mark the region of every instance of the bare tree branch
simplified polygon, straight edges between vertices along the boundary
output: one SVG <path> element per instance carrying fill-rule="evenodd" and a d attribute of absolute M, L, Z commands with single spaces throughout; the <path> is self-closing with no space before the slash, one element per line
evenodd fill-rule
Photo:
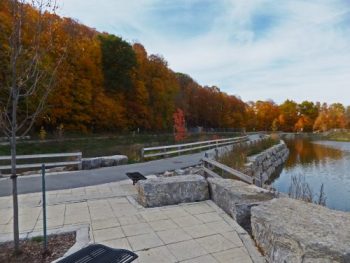
<path fill-rule="evenodd" d="M 55 13 L 57 9 L 56 0 L 9 0 L 9 2 L 12 18 L 12 31 L 9 38 L 9 71 L 5 77 L 9 83 L 7 87 L 1 88 L 1 94 L 4 99 L 0 98 L 0 127 L 4 134 L 10 138 L 11 152 L 11 170 L 13 205 L 14 213 L 13 217 L 14 227 L 14 236 L 15 252 L 19 251 L 18 201 L 17 194 L 16 155 L 16 137 L 18 132 L 23 130 L 23 135 L 29 132 L 34 124 L 36 119 L 44 108 L 48 96 L 54 86 L 54 81 L 58 68 L 63 60 L 64 54 L 60 56 L 49 66 L 43 67 L 42 59 L 52 51 L 55 31 L 53 27 L 56 18 L 53 14 L 46 17 L 47 12 Z M 36 10 L 30 21 L 27 12 L 29 9 L 29 4 Z M 34 108 L 32 112 L 28 104 L 33 101 L 37 104 Z M 23 109 L 25 113 L 23 117 Z"/>

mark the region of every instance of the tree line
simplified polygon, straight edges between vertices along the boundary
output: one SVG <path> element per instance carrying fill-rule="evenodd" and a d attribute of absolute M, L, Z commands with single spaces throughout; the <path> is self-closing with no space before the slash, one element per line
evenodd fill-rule
<path fill-rule="evenodd" d="M 227 94 L 215 86 L 203 86 L 199 84 L 188 75 L 172 71 L 164 58 L 160 55 L 148 54 L 142 43 L 129 43 L 120 37 L 87 27 L 70 18 L 64 18 L 47 13 L 43 17 L 47 22 L 54 26 L 55 32 L 54 38 L 48 41 L 52 46 L 38 65 L 48 72 L 55 70 L 55 87 L 48 97 L 43 111 L 36 121 L 34 128 L 37 132 L 42 127 L 51 133 L 58 129 L 90 133 L 124 131 L 172 131 L 174 126 L 174 113 L 180 108 L 183 112 L 187 127 L 224 128 L 243 128 L 249 131 L 255 130 L 310 131 L 349 127 L 350 119 L 350 108 L 338 103 L 329 105 L 325 103 L 305 101 L 299 104 L 289 99 L 279 105 L 271 101 L 244 102 L 239 97 Z M 8 42 L 13 24 L 9 0 L 2 0 L 0 4 L 0 85 L 5 87 L 11 78 L 9 69 L 11 62 Z M 25 118 L 27 112 L 37 104 L 37 96 L 33 96 L 18 105 L 19 120 Z M 29 19 L 23 30 L 23 45 L 31 45 L 30 37 L 33 26 Z M 29 18 L 37 16 L 37 11 L 28 5 L 25 11 Z M 65 57 L 58 68 L 53 69 L 51 63 L 61 56 Z M 6 98 L 6 89 L 0 89 L 0 104 L 7 104 L 1 98 Z M 44 31 L 43 38 L 52 36 Z M 46 77 L 41 82 L 49 81 Z"/>

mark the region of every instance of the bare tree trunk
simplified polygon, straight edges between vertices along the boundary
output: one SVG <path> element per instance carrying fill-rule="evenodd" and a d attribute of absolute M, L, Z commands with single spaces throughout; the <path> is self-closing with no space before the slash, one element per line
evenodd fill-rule
<path fill-rule="evenodd" d="M 9 45 L 10 49 L 9 56 L 10 69 L 6 83 L 9 87 L 5 89 L 8 98 L 0 97 L 0 125 L 4 132 L 10 140 L 11 152 L 11 173 L 12 185 L 13 207 L 13 231 L 14 237 L 15 253 L 20 252 L 19 243 L 19 226 L 18 199 L 16 165 L 16 136 L 25 134 L 30 131 L 37 117 L 43 109 L 48 95 L 54 86 L 54 78 L 58 67 L 63 59 L 63 55 L 53 62 L 53 69 L 47 71 L 39 65 L 43 60 L 44 55 L 52 51 L 53 46 L 51 45 L 56 33 L 54 27 L 55 17 L 45 19 L 45 12 L 54 14 L 57 8 L 56 0 L 38 0 L 34 1 L 20 0 L 12 0 L 8 2 L 12 17 L 12 32 L 9 39 Z M 25 115 L 18 116 L 18 105 L 22 102 L 24 102 L 34 95 L 39 98 L 39 102 L 33 112 L 29 112 L 27 107 Z M 26 8 L 30 5 L 37 12 L 37 16 L 33 21 L 27 17 Z M 34 30 L 31 36 L 24 36 L 27 29 L 30 25 Z M 42 36 L 47 32 L 47 39 L 49 39 L 49 43 L 44 43 Z M 43 86 L 38 84 L 43 82 Z"/>

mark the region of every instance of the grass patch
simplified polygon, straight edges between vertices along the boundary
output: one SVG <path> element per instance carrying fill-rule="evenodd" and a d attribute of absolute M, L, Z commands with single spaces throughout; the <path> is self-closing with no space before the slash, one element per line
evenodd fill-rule
<path fill-rule="evenodd" d="M 346 132 L 345 131 L 341 132 L 333 132 L 328 135 L 325 137 L 327 140 L 340 141 L 349 142 L 350 140 L 350 132 Z"/>
<path fill-rule="evenodd" d="M 244 165 L 248 162 L 247 158 L 250 156 L 255 155 L 264 151 L 279 143 L 280 142 L 279 138 L 275 136 L 270 137 L 257 142 L 252 145 L 240 144 L 236 145 L 232 150 L 224 154 L 220 157 L 218 161 L 234 169 L 244 172 Z"/>
<path fill-rule="evenodd" d="M 54 139 L 42 141 L 38 140 L 28 141 L 20 141 L 17 146 L 17 154 L 21 155 L 32 154 L 58 153 L 77 152 L 82 152 L 84 158 L 91 157 L 114 155 L 122 154 L 123 155 L 127 155 L 130 163 L 137 162 L 140 160 L 140 152 L 143 147 L 148 147 L 165 145 L 176 144 L 173 134 L 130 134 L 128 135 L 89 136 L 85 136 L 69 138 L 65 138 L 60 140 Z M 185 141 L 179 143 L 183 143 L 215 139 L 219 138 L 239 136 L 241 134 L 231 133 L 217 135 L 210 133 L 199 133 L 195 134 L 189 134 Z M 0 147 L 0 155 L 10 155 L 10 146 L 2 144 Z"/>
<path fill-rule="evenodd" d="M 42 236 L 36 236 L 38 237 L 34 237 L 30 240 L 34 242 L 40 243 L 44 241 L 44 237 Z"/>

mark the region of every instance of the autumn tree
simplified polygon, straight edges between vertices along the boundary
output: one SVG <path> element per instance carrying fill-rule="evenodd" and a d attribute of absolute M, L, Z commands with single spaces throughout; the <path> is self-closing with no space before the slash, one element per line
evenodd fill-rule
<path fill-rule="evenodd" d="M 334 128 L 345 128 L 346 124 L 346 122 L 345 107 L 340 103 L 334 103 L 330 105 L 328 109 L 329 119 L 329 128 L 333 129 Z"/>
<path fill-rule="evenodd" d="M 150 99 L 149 90 L 146 86 L 145 80 L 146 78 L 146 66 L 148 62 L 147 53 L 144 47 L 138 43 L 133 44 L 133 50 L 135 53 L 137 64 L 133 73 L 132 78 L 133 85 L 132 89 L 128 92 L 127 101 L 127 109 L 126 113 L 128 122 L 128 127 L 133 130 L 150 130 L 151 126 L 150 119 L 151 119 L 150 112 L 151 105 L 150 104 Z"/>
<path fill-rule="evenodd" d="M 250 101 L 245 104 L 246 110 L 245 109 L 246 114 L 245 123 L 245 127 L 250 131 L 255 131 L 257 128 L 257 118 L 256 113 L 255 102 L 251 101 Z"/>
<path fill-rule="evenodd" d="M 113 92 L 117 92 L 126 91 L 130 90 L 132 86 L 132 77 L 133 71 L 136 66 L 136 57 L 131 45 L 119 37 L 105 33 L 106 34 L 100 34 L 99 38 L 101 42 L 102 58 L 102 67 L 103 71 L 106 90 Z"/>
<path fill-rule="evenodd" d="M 346 126 L 349 130 L 350 126 L 350 106 L 347 106 L 345 114 L 346 120 Z"/>
<path fill-rule="evenodd" d="M 315 103 L 308 101 L 303 101 L 302 103 L 298 105 L 299 117 L 298 121 L 295 125 L 295 129 L 299 131 L 311 132 L 313 130 L 313 126 L 315 121 L 318 116 L 319 112 L 319 107 Z"/>
<path fill-rule="evenodd" d="M 9 15 L 7 23 L 8 29 L 2 32 L 9 33 L 8 40 L 3 41 L 6 52 L 2 55 L 8 68 L 2 74 L 0 105 L 0 126 L 4 134 L 10 139 L 11 155 L 11 175 L 12 183 L 14 236 L 15 252 L 19 252 L 19 233 L 18 210 L 17 183 L 16 162 L 17 136 L 22 136 L 28 132 L 34 124 L 36 119 L 44 107 L 48 95 L 54 86 L 54 77 L 58 67 L 63 58 L 62 54 L 64 54 L 63 45 L 61 50 L 53 50 L 53 45 L 56 35 L 56 17 L 49 12 L 54 13 L 57 7 L 53 1 L 29 1 L 31 7 L 26 0 L 10 0 L 1 2 L 4 8 L 9 10 Z M 57 60 L 51 60 L 46 56 L 55 52 L 60 52 L 57 56 L 53 56 Z"/>
<path fill-rule="evenodd" d="M 272 130 L 273 123 L 275 119 L 279 116 L 279 109 L 278 105 L 274 102 L 270 100 L 271 101 L 257 101 L 254 106 L 256 115 L 257 123 L 256 128 L 261 131 L 263 130 L 268 131 Z"/>
<path fill-rule="evenodd" d="M 286 100 L 284 103 L 279 106 L 280 115 L 279 116 L 279 122 L 280 128 L 284 131 L 294 131 L 295 127 L 296 122 L 297 123 L 299 115 L 298 108 L 298 104 L 295 102 L 291 100 Z"/>
<path fill-rule="evenodd" d="M 345 128 L 346 126 L 346 112 L 345 108 L 342 104 L 338 103 L 335 103 L 328 106 L 325 102 L 321 108 L 318 116 L 314 124 L 314 130 L 317 130 L 326 131 L 330 129 L 341 128 Z"/>

